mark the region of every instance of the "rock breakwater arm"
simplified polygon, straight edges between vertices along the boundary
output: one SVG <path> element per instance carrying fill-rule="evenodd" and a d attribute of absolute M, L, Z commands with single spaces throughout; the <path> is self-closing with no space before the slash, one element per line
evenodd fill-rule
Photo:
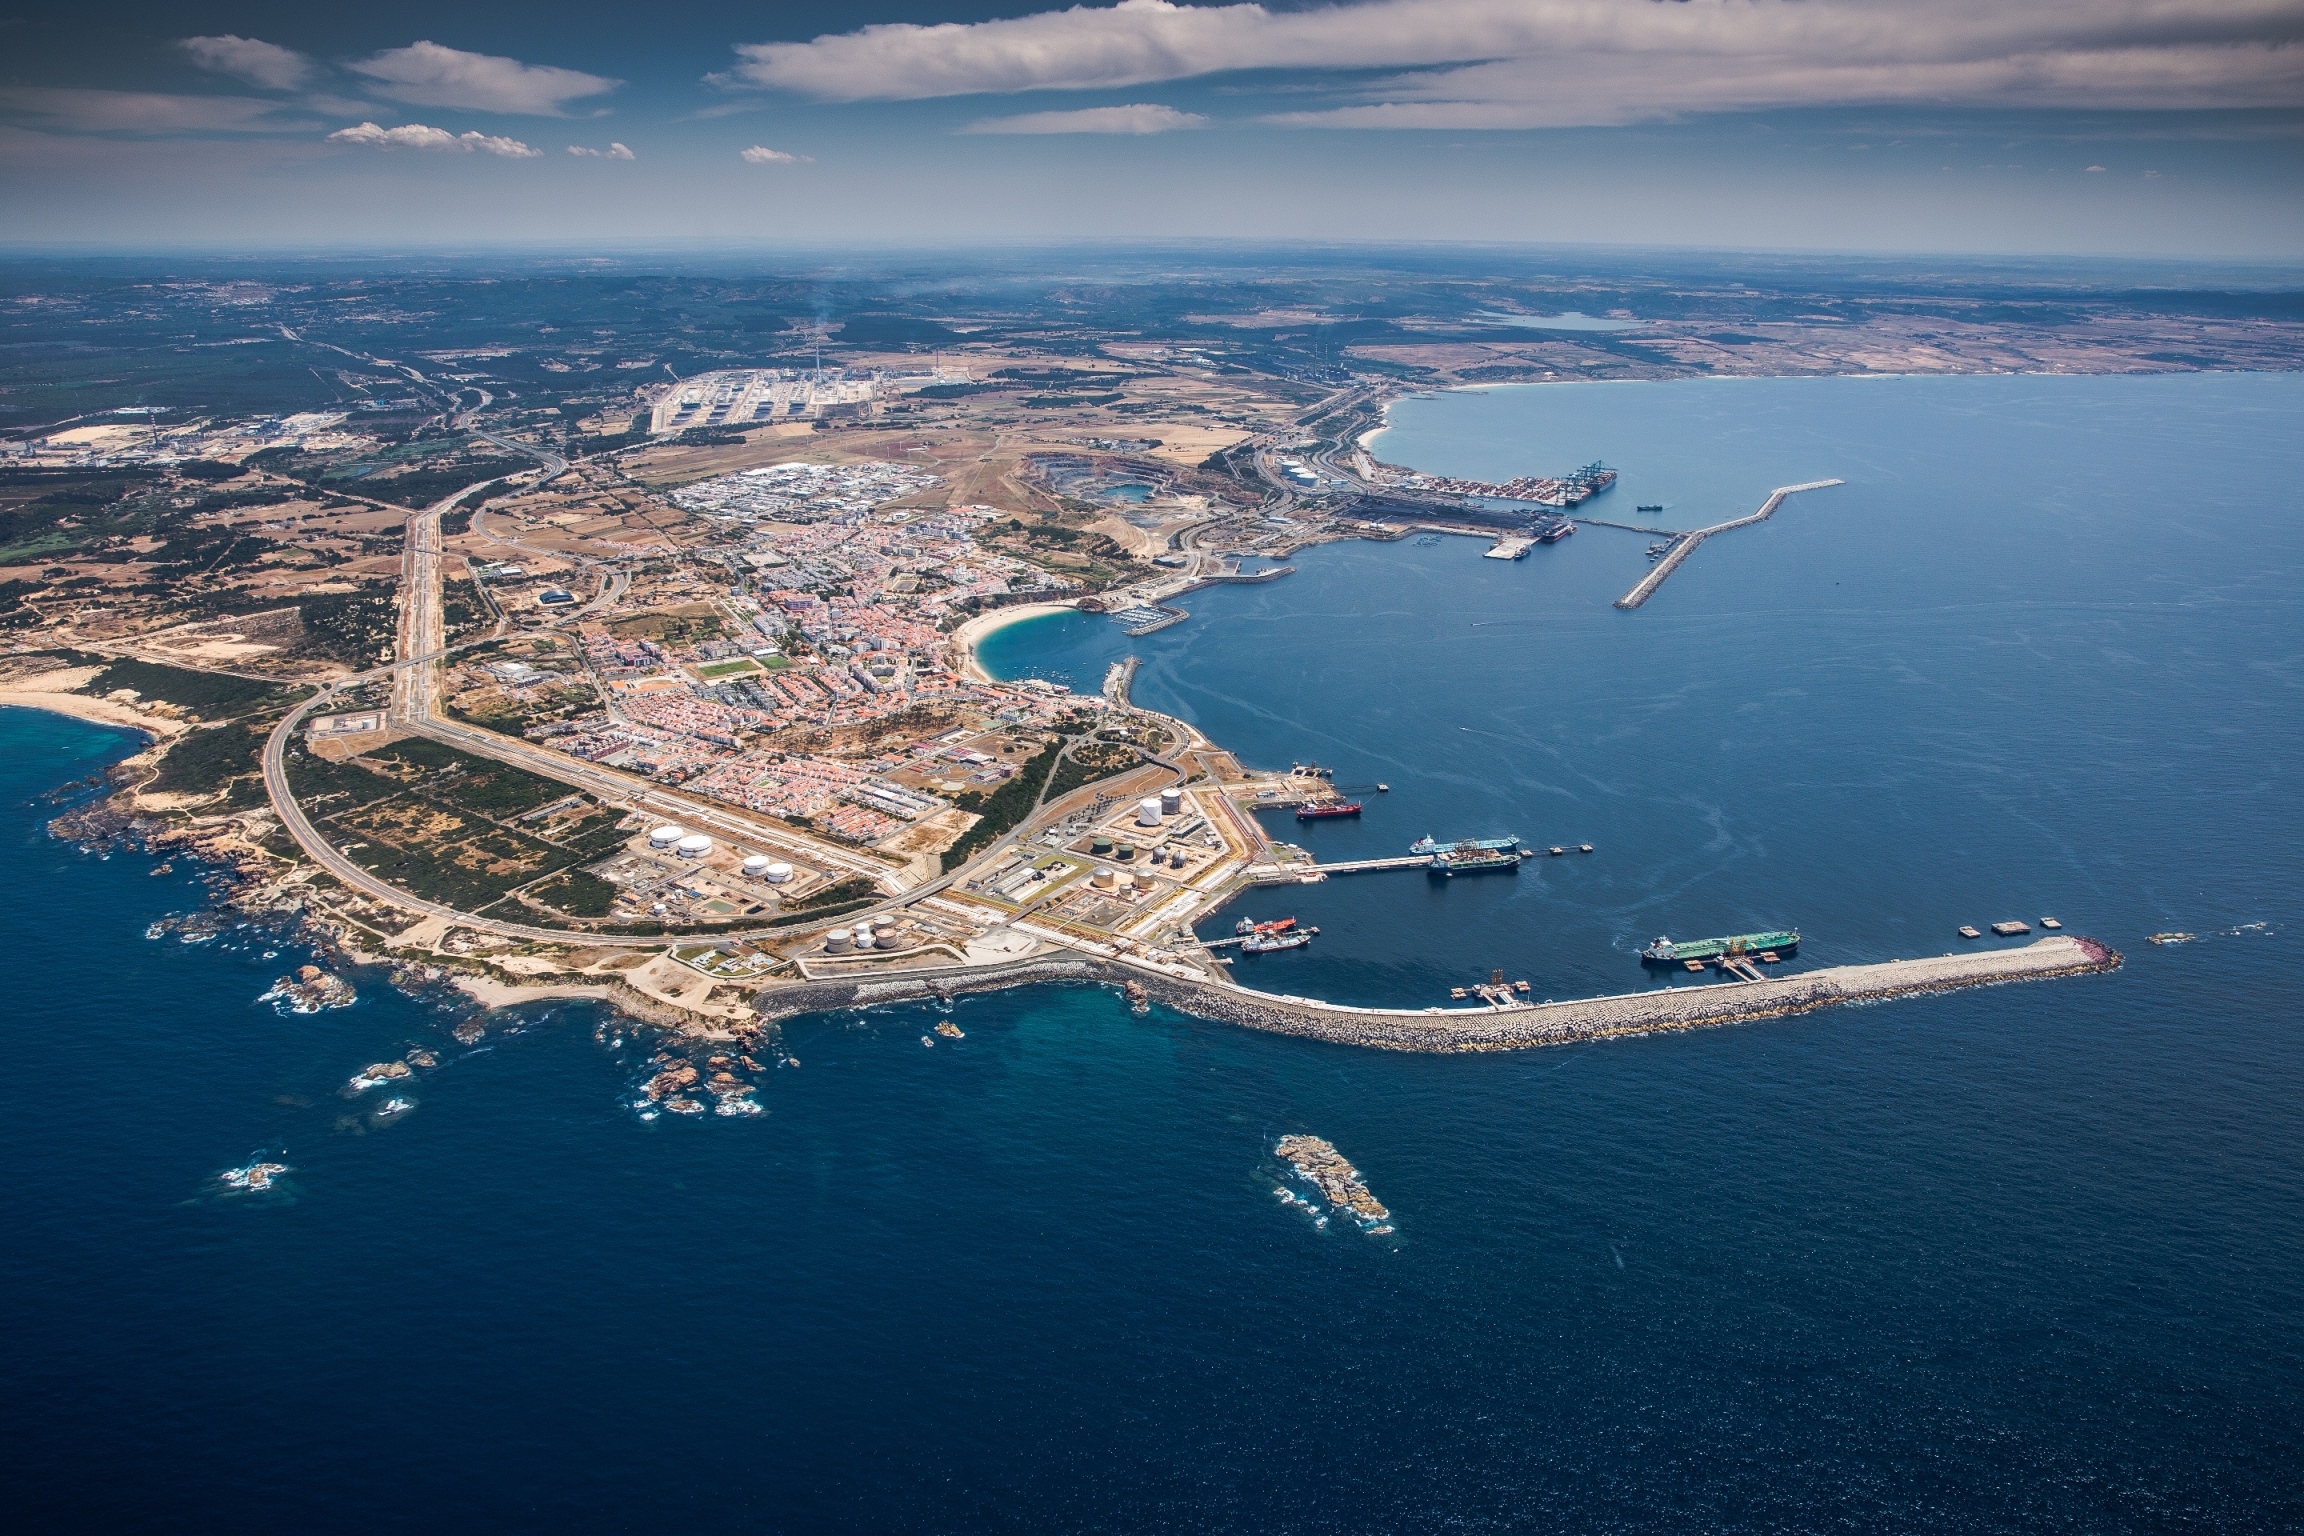
<path fill-rule="evenodd" d="M 1800 1013 L 1844 1003 L 1878 1001 L 1996 984 L 2107 972 L 2119 968 L 2123 957 L 2098 941 L 2060 934 L 2019 948 L 1958 953 L 1935 958 L 1837 967 L 1767 981 L 1668 986 L 1599 998 L 1501 1008 L 1404 1010 L 1362 1009 L 1215 985 L 1187 985 L 1164 977 L 1144 979 L 1153 996 L 1181 1010 L 1270 1031 L 1390 1050 L 1448 1052 L 1508 1050 L 1741 1022 Z"/>
<path fill-rule="evenodd" d="M 861 984 L 849 981 L 778 985 L 760 992 L 754 1003 L 764 1019 L 1046 982 L 1140 983 L 1153 1000 L 1196 1017 L 1345 1044 L 1400 1051 L 1455 1052 L 1510 1050 L 1751 1021 L 1800 1013 L 1844 1003 L 1881 1001 L 1991 985 L 2094 974 L 2119 969 L 2123 956 L 2097 940 L 2057 934 L 2020 947 L 1825 969 L 1766 981 L 1663 986 L 1644 991 L 1568 1002 L 1459 1009 L 1393 1010 L 1350 1007 L 1216 983 L 1187 982 L 1164 972 L 1101 959 L 1052 957 L 1018 964 Z"/>

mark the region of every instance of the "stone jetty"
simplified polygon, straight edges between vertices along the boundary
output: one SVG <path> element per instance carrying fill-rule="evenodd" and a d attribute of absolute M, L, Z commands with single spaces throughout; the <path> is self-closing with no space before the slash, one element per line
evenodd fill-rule
<path fill-rule="evenodd" d="M 765 1019 L 1043 982 L 1138 983 L 1152 999 L 1184 1013 L 1258 1029 L 1380 1049 L 1439 1053 L 1509 1050 L 1736 1023 L 1795 1014 L 1844 1003 L 1881 1001 L 1991 985 L 2109 972 L 2121 966 L 2122 955 L 2094 939 L 2058 933 L 2023 946 L 1818 970 L 1766 980 L 1680 984 L 1584 1000 L 1416 1010 L 1359 1008 L 1211 982 L 1199 983 L 1113 961 L 1065 958 L 867 983 L 813 983 L 772 987 L 760 993 L 755 1006 Z"/>

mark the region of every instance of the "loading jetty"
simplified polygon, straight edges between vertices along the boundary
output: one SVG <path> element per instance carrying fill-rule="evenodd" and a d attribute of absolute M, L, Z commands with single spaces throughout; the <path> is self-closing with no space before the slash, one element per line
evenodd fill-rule
<path fill-rule="evenodd" d="M 1846 481 L 1834 478 L 1776 488 L 1756 513 L 1701 529 L 1674 534 L 1669 549 L 1638 584 L 1613 604 L 1616 608 L 1628 611 L 1641 607 L 1698 546 L 1708 538 L 1739 528 L 1753 525 L 1771 518 L 1787 497 L 1800 492 L 1842 485 Z"/>

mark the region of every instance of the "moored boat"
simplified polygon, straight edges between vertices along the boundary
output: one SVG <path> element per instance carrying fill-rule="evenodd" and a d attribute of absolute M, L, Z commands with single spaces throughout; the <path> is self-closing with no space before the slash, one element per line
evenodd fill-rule
<path fill-rule="evenodd" d="M 1667 966 L 1746 956 L 1772 952 L 1780 957 L 1795 952 L 1800 942 L 1799 932 L 1785 930 L 1676 942 L 1661 935 L 1639 953 L 1643 964 Z"/>
<path fill-rule="evenodd" d="M 1431 873 L 1441 876 L 1517 869 L 1522 859 L 1517 847 L 1501 848 L 1466 842 L 1433 852 L 1427 865 Z"/>

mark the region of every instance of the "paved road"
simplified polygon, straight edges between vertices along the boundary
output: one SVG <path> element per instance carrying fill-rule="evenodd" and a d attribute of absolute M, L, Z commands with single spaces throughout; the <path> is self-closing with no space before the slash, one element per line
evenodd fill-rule
<path fill-rule="evenodd" d="M 410 517 L 403 567 L 404 591 L 396 661 L 332 685 L 285 716 L 268 738 L 263 755 L 264 783 L 283 824 L 310 859 L 346 885 L 384 902 L 473 929 L 522 940 L 634 948 L 660 948 L 674 936 L 623 937 L 550 929 L 482 917 L 411 895 L 357 865 L 324 837 L 296 801 L 286 777 L 286 750 L 302 721 L 346 689 L 390 674 L 393 686 L 392 718 L 404 729 L 584 790 L 602 801 L 718 833 L 741 845 L 776 853 L 808 866 L 870 879 L 890 897 L 848 917 L 865 918 L 900 909 L 998 862 L 1006 853 L 1095 789 L 1090 785 L 1051 804 L 1036 803 L 1033 812 L 959 868 L 906 888 L 905 874 L 864 855 L 813 840 L 802 841 L 740 809 L 668 790 L 643 778 L 594 764 L 521 740 L 444 719 L 435 710 L 435 662 L 480 640 L 445 646 L 440 601 L 440 516 L 458 500 L 494 482 L 482 480 Z M 489 440 L 544 460 L 554 475 L 568 468 L 564 458 L 483 432 Z M 714 933 L 714 937 L 780 939 L 791 937 L 789 928 Z M 1181 765 L 1150 758 L 1181 782 L 1188 776 Z M 1188 743 L 1194 734 L 1179 721 L 1170 723 Z"/>

